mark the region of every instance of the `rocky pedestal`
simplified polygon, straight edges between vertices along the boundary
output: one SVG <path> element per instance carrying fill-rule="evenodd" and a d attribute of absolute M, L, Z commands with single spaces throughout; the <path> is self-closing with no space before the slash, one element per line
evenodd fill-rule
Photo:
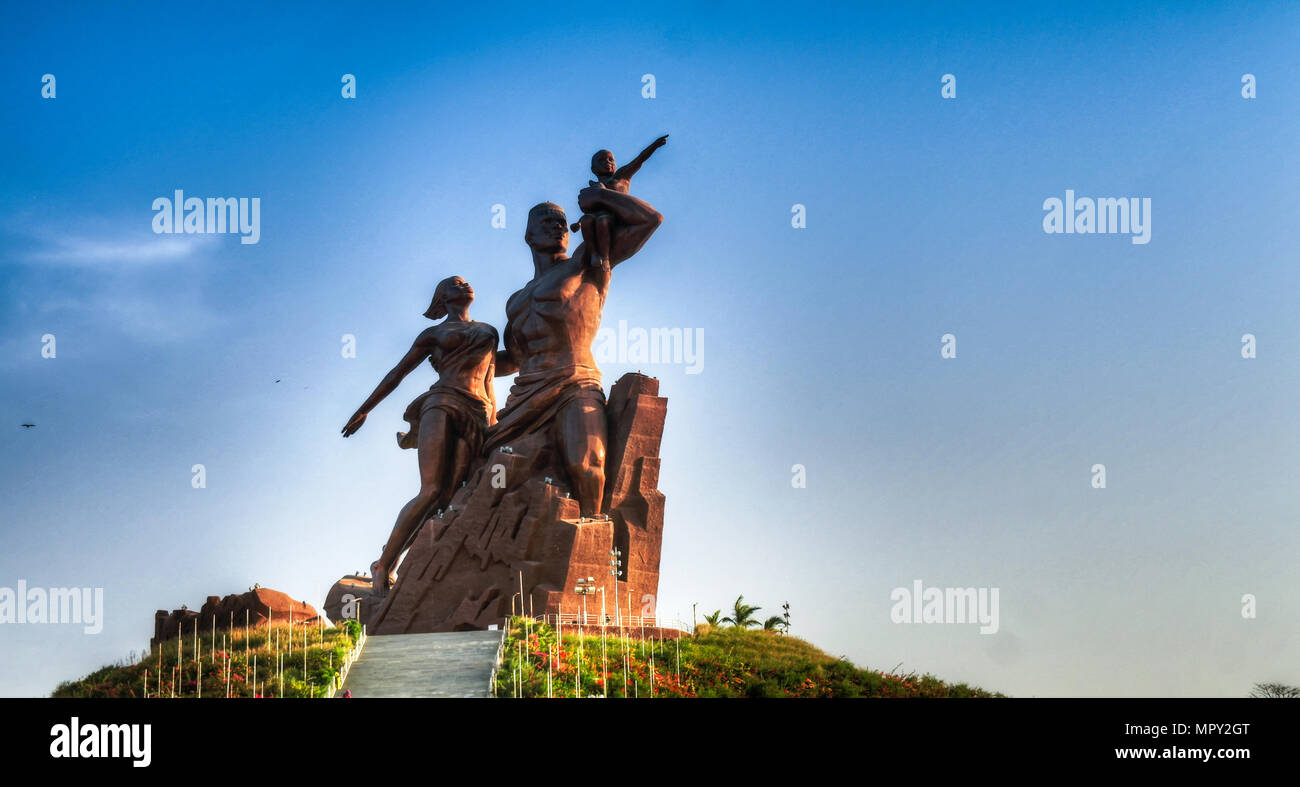
<path fill-rule="evenodd" d="M 272 623 L 299 623 L 315 621 L 319 615 L 311 605 L 294 599 L 281 591 L 258 587 L 241 594 L 231 594 L 224 597 L 209 596 L 199 612 L 183 608 L 169 612 L 159 609 L 155 615 L 155 633 L 150 642 L 151 647 L 180 633 L 189 633 L 195 630 L 205 632 L 213 629 L 224 630 L 232 625 L 237 628 L 247 625 L 256 628 Z"/>
<path fill-rule="evenodd" d="M 658 396 L 658 381 L 640 374 L 626 374 L 612 387 L 607 404 L 608 431 L 604 511 L 608 517 L 583 519 L 545 429 L 525 436 L 487 457 L 441 515 L 425 522 L 398 570 L 398 581 L 384 599 L 369 599 L 368 578 L 349 576 L 335 585 L 325 609 L 334 618 L 348 596 L 361 600 L 360 617 L 372 635 L 483 629 L 500 622 L 514 610 L 536 615 L 580 612 L 583 598 L 574 592 L 579 580 L 591 577 L 596 588 L 603 589 L 607 611 L 613 619 L 616 588 L 610 569 L 611 550 L 620 551 L 625 575 L 617 583 L 617 598 L 623 614 L 655 615 L 665 496 L 658 490 L 659 450 L 668 400 Z M 587 609 L 593 620 L 600 614 L 601 594 L 587 596 Z"/>
<path fill-rule="evenodd" d="M 372 591 L 373 578 L 366 574 L 349 574 L 336 582 L 328 591 L 323 607 L 324 612 L 329 619 L 336 622 L 348 619 L 368 620 L 370 614 L 382 599 L 374 597 Z"/>

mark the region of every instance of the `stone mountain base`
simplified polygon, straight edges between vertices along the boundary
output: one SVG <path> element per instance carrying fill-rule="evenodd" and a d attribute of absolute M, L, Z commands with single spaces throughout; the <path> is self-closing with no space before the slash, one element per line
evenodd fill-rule
<path fill-rule="evenodd" d="M 608 425 L 604 519 L 583 519 L 556 456 L 548 429 L 526 435 L 487 457 L 441 515 L 425 522 L 400 566 L 396 584 L 383 600 L 369 597 L 369 578 L 352 575 L 340 580 L 331 590 L 325 609 L 337 621 L 350 597 L 362 600 L 359 616 L 373 635 L 484 629 L 518 610 L 536 615 L 576 612 L 583 600 L 574 590 L 586 578 L 612 602 L 615 596 L 614 578 L 610 572 L 611 551 L 617 549 L 623 564 L 616 595 L 621 601 L 630 597 L 638 613 L 657 599 L 664 498 L 658 489 L 659 451 L 667 400 L 658 396 L 658 381 L 640 374 L 626 374 L 612 387 L 606 408 Z"/>

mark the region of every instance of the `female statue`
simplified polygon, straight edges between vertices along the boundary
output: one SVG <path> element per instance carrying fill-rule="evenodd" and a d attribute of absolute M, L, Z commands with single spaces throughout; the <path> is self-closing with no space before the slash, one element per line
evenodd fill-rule
<path fill-rule="evenodd" d="M 344 438 L 354 433 L 364 424 L 367 414 L 427 358 L 438 373 L 439 381 L 409 404 L 404 416 L 411 430 L 397 435 L 401 448 L 419 448 L 420 492 L 402 508 L 379 560 L 372 565 L 375 594 L 384 595 L 395 580 L 393 570 L 399 556 L 432 510 L 446 506 L 456 489 L 465 481 L 482 445 L 485 429 L 496 421 L 496 409 L 492 383 L 499 335 L 494 326 L 470 320 L 468 310 L 474 296 L 472 287 L 458 275 L 440 281 L 425 317 L 436 320 L 446 316 L 446 320 L 421 332 L 404 358 L 390 371 L 342 429 Z"/>

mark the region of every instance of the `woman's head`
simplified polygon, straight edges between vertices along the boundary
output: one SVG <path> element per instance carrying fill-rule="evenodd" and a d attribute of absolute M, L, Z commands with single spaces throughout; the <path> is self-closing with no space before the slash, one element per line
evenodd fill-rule
<path fill-rule="evenodd" d="M 466 307 L 471 303 L 474 297 L 473 288 L 460 276 L 451 276 L 439 282 L 436 288 L 431 304 L 424 314 L 427 318 L 435 320 L 445 317 L 448 313 L 447 304 L 452 303 Z"/>

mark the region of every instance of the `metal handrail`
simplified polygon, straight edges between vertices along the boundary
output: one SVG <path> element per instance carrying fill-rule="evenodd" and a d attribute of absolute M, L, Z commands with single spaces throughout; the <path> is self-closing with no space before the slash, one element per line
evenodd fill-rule
<path fill-rule="evenodd" d="M 564 612 L 566 613 L 549 613 L 530 618 L 550 625 L 580 625 L 587 628 L 595 627 L 633 629 L 644 627 L 650 628 L 671 629 L 689 633 L 683 622 L 666 620 L 653 616 L 632 616 L 624 615 L 616 616 L 606 613 L 603 624 L 599 612 L 585 614 Z"/>
<path fill-rule="evenodd" d="M 344 684 L 351 667 L 359 657 L 367 640 L 367 635 L 366 626 L 363 624 L 361 633 L 356 644 L 352 650 L 348 652 L 336 682 L 331 686 L 326 698 L 334 698 L 338 690 L 342 688 Z"/>

